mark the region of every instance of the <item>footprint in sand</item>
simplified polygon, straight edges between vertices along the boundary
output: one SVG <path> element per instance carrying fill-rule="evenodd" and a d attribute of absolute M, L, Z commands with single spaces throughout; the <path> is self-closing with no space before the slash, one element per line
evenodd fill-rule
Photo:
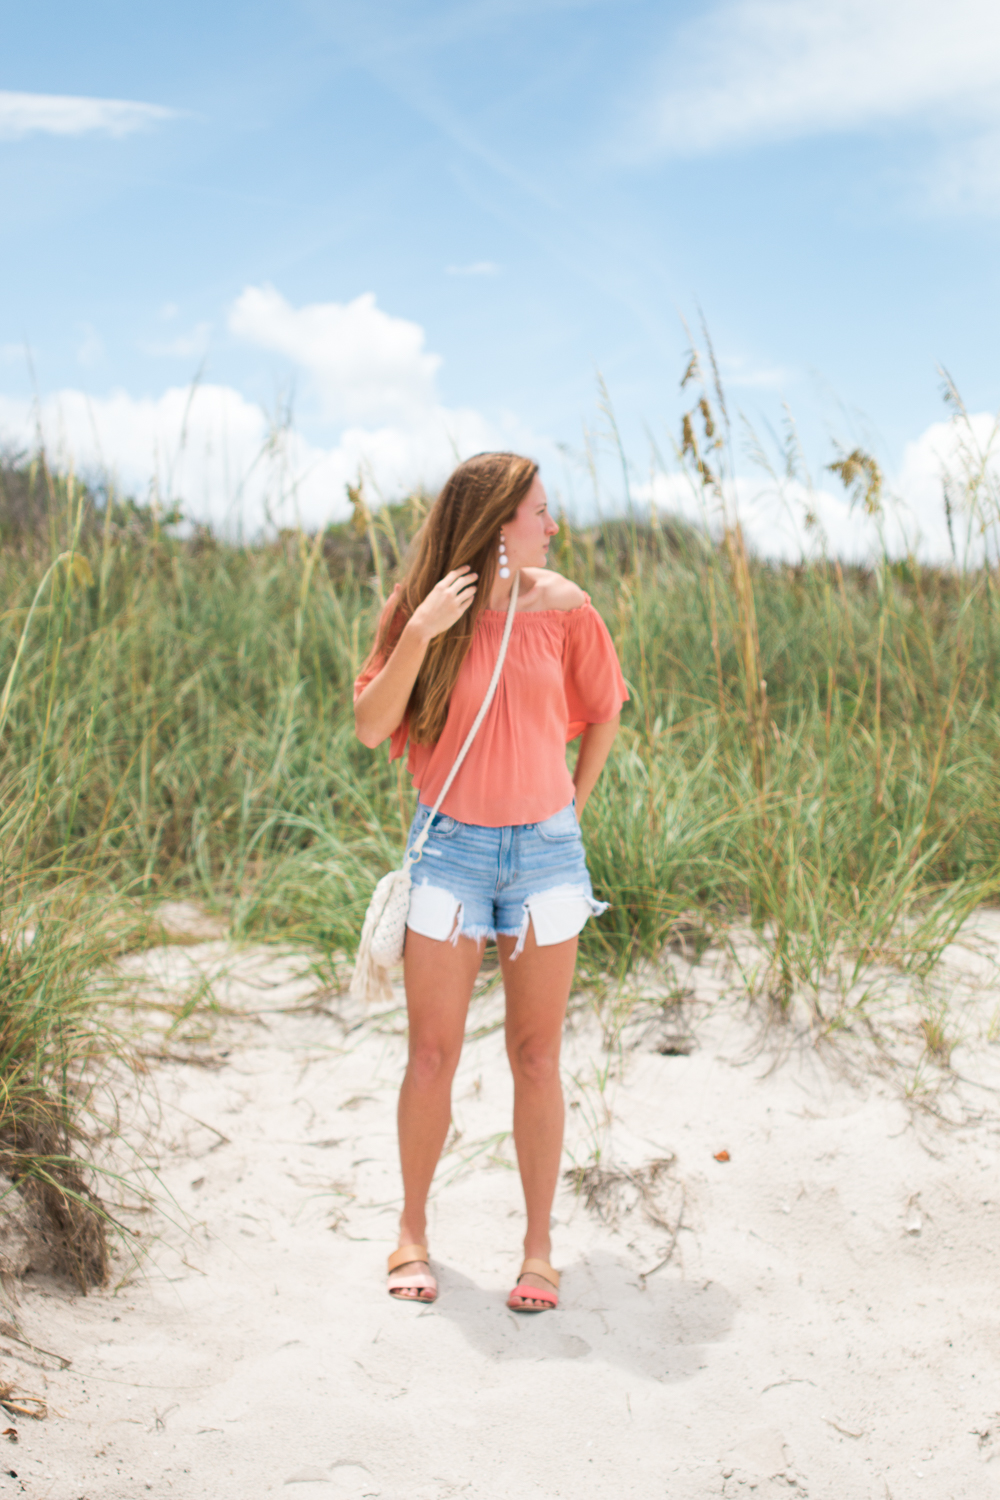
<path fill-rule="evenodd" d="M 358 1500 L 374 1500 L 379 1494 L 379 1490 L 366 1467 L 354 1461 L 342 1460 L 324 1468 L 319 1466 L 304 1466 L 284 1480 L 284 1486 L 296 1486 L 295 1500 L 306 1500 L 310 1494 L 323 1495 L 330 1500 L 338 1496 Z"/>

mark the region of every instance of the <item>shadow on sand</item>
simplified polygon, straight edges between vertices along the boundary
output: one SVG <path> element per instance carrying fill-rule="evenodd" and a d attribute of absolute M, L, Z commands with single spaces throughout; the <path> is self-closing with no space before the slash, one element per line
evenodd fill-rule
<path fill-rule="evenodd" d="M 581 1359 L 591 1355 L 653 1379 L 669 1383 L 690 1378 L 704 1362 L 704 1345 L 725 1340 L 732 1325 L 736 1302 L 721 1284 L 686 1282 L 666 1270 L 643 1286 L 634 1269 L 606 1255 L 596 1253 L 567 1268 L 562 1278 L 560 1307 L 555 1313 L 515 1314 L 505 1308 L 506 1295 L 481 1288 L 451 1266 L 436 1264 L 441 1293 L 433 1313 L 452 1322 L 479 1353 L 491 1361 Z"/>

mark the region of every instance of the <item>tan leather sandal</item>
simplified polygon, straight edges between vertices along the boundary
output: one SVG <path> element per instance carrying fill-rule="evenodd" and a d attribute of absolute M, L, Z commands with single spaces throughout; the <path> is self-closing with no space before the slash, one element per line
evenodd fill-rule
<path fill-rule="evenodd" d="M 430 1303 L 436 1299 L 438 1292 L 436 1280 L 429 1270 L 429 1259 L 427 1247 L 416 1244 L 409 1244 L 399 1248 L 388 1257 L 388 1275 L 387 1291 L 399 1301 Z M 398 1275 L 391 1274 L 399 1267 L 409 1262 L 419 1262 L 428 1266 L 428 1271 L 408 1272 Z M 397 1294 L 409 1290 L 416 1291 L 416 1297 L 402 1297 Z"/>
<path fill-rule="evenodd" d="M 524 1285 L 519 1282 L 510 1293 L 506 1306 L 514 1312 L 533 1313 L 557 1308 L 558 1303 L 558 1292 L 548 1288 L 536 1287 L 529 1283 Z M 541 1275 L 558 1289 L 561 1275 L 550 1265 L 542 1259 L 530 1257 L 524 1260 L 519 1275 L 530 1273 Z M 545 1304 L 543 1308 L 527 1305 L 528 1299 Z"/>

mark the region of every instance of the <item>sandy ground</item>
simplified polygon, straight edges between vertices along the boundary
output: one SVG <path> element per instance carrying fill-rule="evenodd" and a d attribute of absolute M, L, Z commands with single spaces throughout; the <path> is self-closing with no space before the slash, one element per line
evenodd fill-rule
<path fill-rule="evenodd" d="M 601 1167 L 558 1193 L 554 1260 L 564 1271 L 560 1310 L 518 1318 L 503 1306 L 519 1264 L 520 1196 L 508 1128 L 512 1095 L 502 1047 L 502 992 L 487 986 L 474 1003 L 455 1096 L 455 1126 L 433 1193 L 430 1242 L 442 1295 L 432 1308 L 396 1305 L 382 1288 L 398 1210 L 393 1111 L 406 1045 L 400 1009 L 360 1019 L 320 992 L 304 956 L 210 941 L 151 950 L 122 965 L 137 1001 L 176 1003 L 209 976 L 215 1001 L 242 1014 L 190 1017 L 165 1037 L 163 1012 L 138 1009 L 151 1071 L 123 1112 L 141 1121 L 153 1207 L 129 1187 L 122 1201 L 142 1256 L 118 1259 L 118 1284 L 84 1299 L 43 1278 L 28 1277 L 14 1316 L 34 1352 L 0 1334 L 4 1374 L 50 1404 L 47 1421 L 19 1420 L 0 1458 L 0 1493 L 61 1500 L 141 1500 L 148 1495 L 241 1500 L 272 1494 L 417 1500 L 630 1496 L 678 1499 L 799 1494 L 817 1500 L 977 1500 L 1000 1491 L 1000 1319 L 998 1311 L 1000 1080 L 1000 916 L 982 913 L 944 959 L 932 994 L 889 983 L 875 1039 L 839 1032 L 819 1047 L 800 1025 L 764 1031 L 736 968 L 720 951 L 641 986 L 633 1006 L 577 997 L 568 1023 L 565 1068 L 569 1113 L 566 1167 Z M 952 1070 L 930 1065 L 918 1023 L 948 998 Z"/>

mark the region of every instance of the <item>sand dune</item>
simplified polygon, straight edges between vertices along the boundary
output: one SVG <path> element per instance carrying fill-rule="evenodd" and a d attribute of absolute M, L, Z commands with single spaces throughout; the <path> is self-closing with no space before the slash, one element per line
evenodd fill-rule
<path fill-rule="evenodd" d="M 122 964 L 136 1000 L 186 995 L 208 973 L 216 1002 L 235 1011 L 166 1032 L 157 1010 L 136 1010 L 150 1073 L 127 1108 L 141 1123 L 154 1209 L 128 1189 L 122 1216 L 137 1232 L 138 1264 L 119 1258 L 121 1284 L 82 1300 L 42 1277 L 28 1277 L 16 1313 L 22 1338 L 72 1360 L 69 1369 L 0 1336 L 5 1369 L 50 1404 L 47 1422 L 17 1421 L 20 1442 L 5 1449 L 3 1491 L 59 1500 L 138 1500 L 146 1495 L 241 1500 L 272 1494 L 417 1500 L 630 1496 L 678 1499 L 799 1494 L 817 1500 L 982 1500 L 1000 1480 L 1000 1323 L 997 1292 L 1000 919 L 982 913 L 946 954 L 936 980 L 958 1039 L 949 1071 L 927 1060 L 916 993 L 895 980 L 878 1012 L 878 1037 L 842 1032 L 819 1046 L 803 1023 L 765 1030 L 730 959 L 711 950 L 697 967 L 675 959 L 669 982 L 645 976 L 631 1010 L 577 996 L 567 1030 L 568 1173 L 555 1205 L 554 1261 L 565 1273 L 558 1312 L 518 1319 L 503 1306 L 520 1261 L 520 1192 L 508 1134 L 511 1090 L 502 1050 L 502 995 L 494 985 L 475 999 L 455 1094 L 455 1125 L 433 1195 L 430 1241 L 442 1295 L 432 1308 L 394 1305 L 382 1289 L 398 1211 L 393 1108 L 406 1044 L 400 1008 L 361 1019 L 321 992 L 305 955 L 209 940 L 151 950 Z M 688 996 L 663 1010 L 666 990 Z"/>

